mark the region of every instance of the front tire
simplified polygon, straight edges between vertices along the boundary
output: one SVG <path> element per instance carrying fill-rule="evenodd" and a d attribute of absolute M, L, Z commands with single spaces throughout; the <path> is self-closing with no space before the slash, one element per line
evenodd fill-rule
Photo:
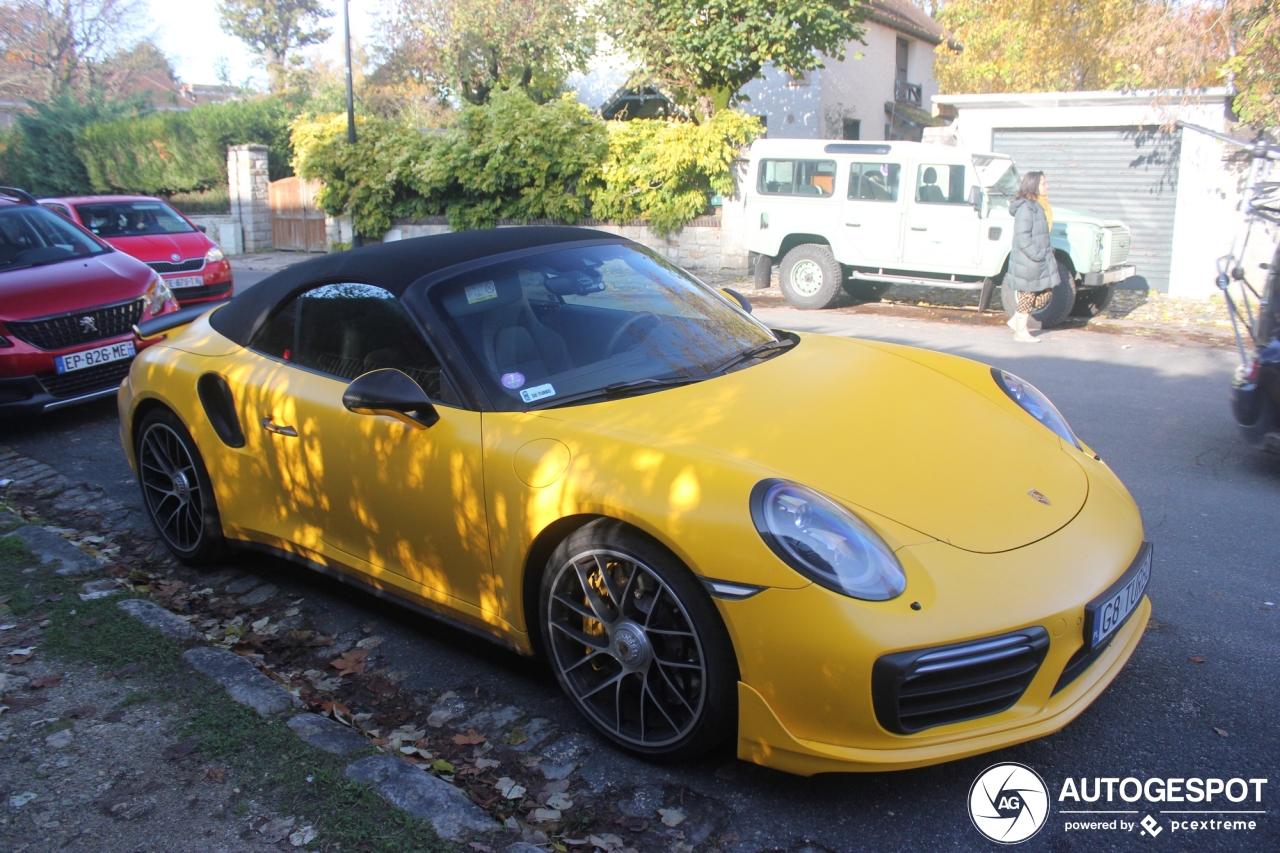
<path fill-rule="evenodd" d="M 835 301 L 841 290 L 844 279 L 844 270 L 835 258 L 830 247 L 822 244 L 803 244 L 790 250 L 782 260 L 779 277 L 780 287 L 787 301 L 795 307 L 804 310 L 814 310 L 827 308 Z"/>
<path fill-rule="evenodd" d="M 734 735 L 737 721 L 737 664 L 728 633 L 707 591 L 677 558 L 656 542 L 618 521 L 602 518 L 575 531 L 554 552 L 543 575 L 539 600 L 539 620 L 543 641 L 558 681 L 575 706 L 603 735 L 625 749 L 655 760 L 683 760 L 699 755 Z"/>
<path fill-rule="evenodd" d="M 1039 310 L 1032 312 L 1031 316 L 1040 322 L 1043 328 L 1049 328 L 1060 324 L 1071 314 L 1076 298 L 1074 277 L 1069 267 L 1061 258 L 1057 258 L 1060 283 L 1053 288 L 1050 300 Z M 1017 311 L 1016 290 L 1002 286 L 1001 291 L 1002 305 L 1007 315 L 1011 318 Z"/>
<path fill-rule="evenodd" d="M 146 415 L 138 431 L 135 452 L 138 468 L 138 478 L 148 515 L 164 543 L 179 560 L 194 567 L 207 565 L 227 555 L 229 551 L 222 529 L 211 482 L 196 444 L 179 418 L 167 409 L 158 409 Z"/>

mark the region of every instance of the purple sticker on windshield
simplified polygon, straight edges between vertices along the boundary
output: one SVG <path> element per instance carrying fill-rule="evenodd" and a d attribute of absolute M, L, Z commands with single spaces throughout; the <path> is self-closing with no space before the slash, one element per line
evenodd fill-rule
<path fill-rule="evenodd" d="M 501 380 L 502 385 L 506 388 L 514 390 L 522 387 L 526 380 L 525 376 L 519 372 L 511 372 L 502 375 Z"/>

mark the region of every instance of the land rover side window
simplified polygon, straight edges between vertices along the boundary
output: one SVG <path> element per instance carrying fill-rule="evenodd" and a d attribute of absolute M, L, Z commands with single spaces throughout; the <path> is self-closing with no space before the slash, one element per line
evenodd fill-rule
<path fill-rule="evenodd" d="M 457 403 L 457 398 L 442 378 L 440 364 L 414 327 L 400 302 L 389 292 L 376 286 L 353 283 L 340 283 L 311 288 L 286 303 L 254 334 L 249 348 L 347 382 L 375 369 L 395 368 L 412 377 L 430 398 L 448 403 Z"/>
<path fill-rule="evenodd" d="M 779 160 L 762 160 L 759 174 L 758 189 L 761 194 L 830 197 L 834 194 L 836 165 L 834 160 Z"/>
<path fill-rule="evenodd" d="M 919 164 L 915 198 L 917 202 L 928 204 L 952 204 L 961 205 L 968 204 L 966 180 L 966 169 L 965 165 L 947 164 Z"/>
<path fill-rule="evenodd" d="M 901 171 L 901 164 L 879 163 L 859 163 L 855 162 L 850 164 L 848 200 L 879 201 L 898 202 Z"/>

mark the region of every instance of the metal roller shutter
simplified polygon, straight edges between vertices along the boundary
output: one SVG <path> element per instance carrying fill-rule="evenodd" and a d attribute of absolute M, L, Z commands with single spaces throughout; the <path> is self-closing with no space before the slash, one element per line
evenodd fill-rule
<path fill-rule="evenodd" d="M 1178 173 L 1181 130 L 1172 133 L 1148 128 L 1131 127 L 1096 129 L 994 129 L 993 150 L 1013 155 L 1022 174 L 1034 170 L 1045 171 L 1050 179 L 1050 199 L 1053 204 L 1124 221 L 1133 232 L 1129 262 L 1137 266 L 1137 276 L 1121 286 L 1141 287 L 1168 292 Z"/>

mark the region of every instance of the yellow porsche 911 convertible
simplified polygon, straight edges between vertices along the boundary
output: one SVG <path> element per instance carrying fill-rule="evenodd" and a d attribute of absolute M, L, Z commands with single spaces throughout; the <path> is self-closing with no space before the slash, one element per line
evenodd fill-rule
<path fill-rule="evenodd" d="M 276 554 L 549 662 L 574 705 L 602 734 L 626 750 L 656 758 L 689 757 L 735 736 L 741 758 L 798 774 L 901 769 L 950 760 L 1041 737 L 1070 723 L 1116 678 L 1148 624 L 1151 551 L 1129 492 L 1040 392 L 1014 375 L 963 359 L 902 346 L 768 329 L 727 293 L 711 289 L 642 246 L 594 230 L 546 227 L 449 234 L 378 245 L 298 263 L 193 320 L 188 312 L 144 324 L 138 334 L 163 340 L 139 353 L 119 394 L 122 438 L 156 529 L 176 556 L 198 566 L 244 548 Z M 995 464 L 983 448 L 998 447 L 1007 464 Z"/>

